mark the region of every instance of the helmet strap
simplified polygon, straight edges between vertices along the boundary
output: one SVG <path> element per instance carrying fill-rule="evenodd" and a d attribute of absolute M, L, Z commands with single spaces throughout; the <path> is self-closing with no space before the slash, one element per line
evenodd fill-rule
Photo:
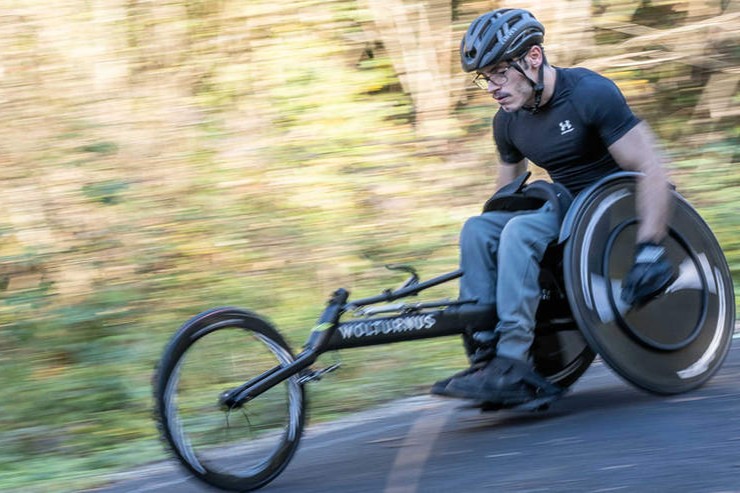
<path fill-rule="evenodd" d="M 539 111 L 544 89 L 544 64 L 539 65 L 537 81 L 533 81 L 516 62 L 512 62 L 513 67 L 522 74 L 532 87 L 534 92 L 534 105 L 530 107 L 524 107 L 528 112 L 529 110 L 533 115 Z"/>
<path fill-rule="evenodd" d="M 538 70 L 538 78 L 537 83 L 533 85 L 535 102 L 534 100 L 534 106 L 531 113 L 536 113 L 539 109 L 541 102 L 544 89 L 544 64 L 541 64 Z"/>

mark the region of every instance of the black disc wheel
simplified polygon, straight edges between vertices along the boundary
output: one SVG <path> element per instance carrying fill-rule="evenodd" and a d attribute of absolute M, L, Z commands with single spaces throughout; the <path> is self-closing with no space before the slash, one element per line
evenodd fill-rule
<path fill-rule="evenodd" d="M 564 254 L 564 271 L 566 287 L 573 314 L 589 344 L 613 370 L 632 384 L 649 391 L 661 394 L 673 394 L 688 391 L 705 383 L 720 367 L 729 349 L 735 320 L 733 287 L 729 269 L 721 249 L 710 229 L 693 208 L 677 193 L 672 193 L 672 211 L 667 238 L 663 241 L 668 257 L 678 271 L 677 277 L 663 294 L 641 307 L 628 307 L 620 300 L 621 284 L 632 265 L 638 226 L 635 207 L 636 175 L 626 173 L 584 192 L 586 199 L 581 201 Z"/>
<path fill-rule="evenodd" d="M 554 324 L 538 326 L 532 348 L 532 355 L 534 366 L 537 372 L 558 386 L 566 388 L 574 384 L 585 372 L 593 361 L 595 355 L 578 329 L 573 319 Z"/>
<path fill-rule="evenodd" d="M 306 403 L 303 387 L 295 375 L 244 404 L 228 406 L 223 404 L 221 396 L 273 368 L 288 365 L 295 359 L 285 341 L 271 325 L 254 314 L 233 308 L 224 308 L 209 311 L 195 317 L 185 324 L 168 344 L 155 375 L 154 390 L 156 405 L 156 415 L 162 436 L 178 460 L 195 476 L 213 486 L 231 491 L 248 491 L 260 488 L 275 478 L 286 466 L 297 448 L 303 430 Z"/>

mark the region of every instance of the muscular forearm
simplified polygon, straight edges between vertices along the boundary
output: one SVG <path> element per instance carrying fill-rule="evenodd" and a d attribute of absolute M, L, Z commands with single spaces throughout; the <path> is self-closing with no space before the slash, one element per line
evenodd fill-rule
<path fill-rule="evenodd" d="M 639 222 L 637 242 L 660 242 L 665 236 L 670 213 L 671 195 L 663 155 L 659 148 L 655 137 L 647 124 L 643 122 L 632 129 L 620 139 L 609 147 L 609 151 L 621 167 L 628 170 L 642 172 L 644 176 L 640 177 L 637 188 L 637 209 Z"/>
<path fill-rule="evenodd" d="M 638 231 L 637 243 L 649 241 L 658 243 L 665 237 L 670 213 L 670 191 L 664 167 L 660 164 L 655 166 L 649 166 L 642 177 L 638 180 L 637 193 L 637 210 L 640 221 Z"/>

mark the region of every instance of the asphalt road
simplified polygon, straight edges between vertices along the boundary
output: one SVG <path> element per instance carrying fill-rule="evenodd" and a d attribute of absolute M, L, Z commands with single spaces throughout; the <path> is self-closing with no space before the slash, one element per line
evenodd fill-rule
<path fill-rule="evenodd" d="M 691 393 L 668 397 L 652 396 L 626 384 L 598 360 L 566 396 L 545 413 L 495 412 L 484 413 L 462 407 L 460 401 L 423 396 L 407 399 L 330 424 L 309 427 L 296 456 L 281 476 L 262 490 L 269 493 L 304 492 L 342 493 L 483 492 L 740 492 L 740 342 L 737 338 L 724 366 L 707 385 Z M 189 477 L 171 461 L 142 468 L 117 477 L 115 483 L 99 490 L 106 493 L 139 492 L 213 492 Z"/>

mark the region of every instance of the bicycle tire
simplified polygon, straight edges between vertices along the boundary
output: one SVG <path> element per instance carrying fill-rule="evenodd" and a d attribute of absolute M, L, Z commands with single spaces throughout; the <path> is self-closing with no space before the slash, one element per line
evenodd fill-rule
<path fill-rule="evenodd" d="M 254 313 L 234 308 L 218 308 L 197 315 L 183 325 L 167 345 L 154 376 L 155 416 L 161 437 L 177 460 L 194 476 L 212 486 L 231 491 L 251 491 L 265 486 L 284 470 L 298 447 L 305 423 L 306 407 L 305 391 L 297 376 L 289 378 L 237 409 L 225 409 L 218 403 L 221 393 L 243 383 L 277 365 L 286 366 L 294 360 L 294 356 L 286 342 L 274 327 Z"/>

